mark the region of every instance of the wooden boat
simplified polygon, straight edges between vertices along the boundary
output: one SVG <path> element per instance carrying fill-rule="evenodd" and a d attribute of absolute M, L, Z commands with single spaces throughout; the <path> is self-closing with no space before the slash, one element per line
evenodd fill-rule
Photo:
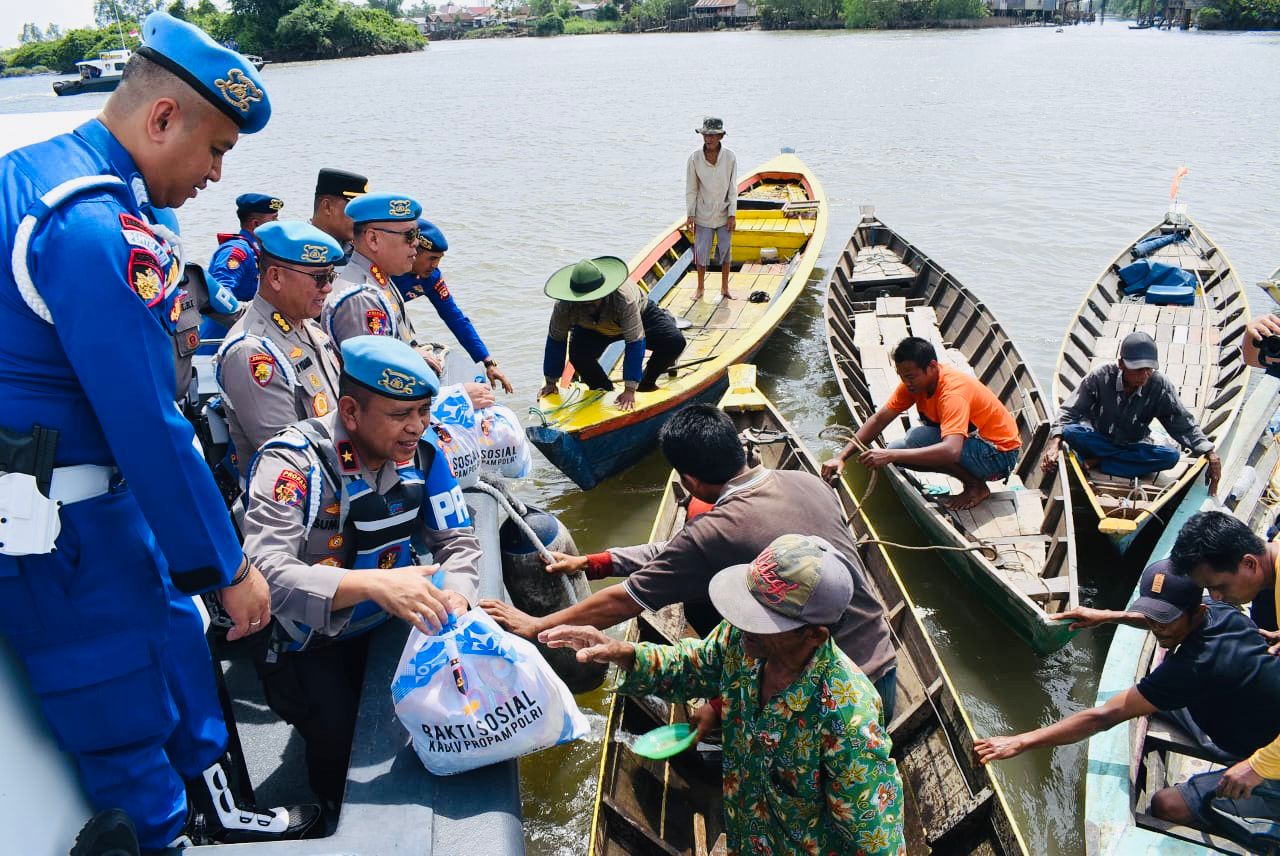
<path fill-rule="evenodd" d="M 1086 842 L 1088 856 L 1116 856 L 1138 852 L 1156 856 L 1190 856 L 1203 853 L 1209 848 L 1230 853 L 1250 852 L 1233 841 L 1197 829 L 1171 824 L 1150 815 L 1151 794 L 1213 767 L 1197 743 L 1170 723 L 1143 718 L 1095 735 L 1089 740 L 1085 808 Z M 1276 439 L 1271 430 L 1280 391 L 1280 381 L 1266 376 L 1256 386 L 1223 450 L 1224 472 L 1219 494 L 1222 503 L 1210 497 L 1202 480 L 1192 486 L 1174 512 L 1149 561 L 1167 558 L 1182 524 L 1193 514 L 1204 509 L 1225 507 L 1263 535 L 1275 517 L 1275 496 L 1252 490 L 1250 470 L 1269 485 L 1278 457 Z M 1100 680 L 1096 705 L 1131 687 L 1157 665 L 1162 654 L 1152 635 L 1141 629 L 1117 625 Z"/>
<path fill-rule="evenodd" d="M 1266 291 L 1273 301 L 1280 303 L 1280 268 L 1276 268 L 1266 279 L 1258 282 L 1259 287 Z"/>
<path fill-rule="evenodd" d="M 898 656 L 898 705 L 889 730 L 904 786 L 907 848 L 909 853 L 984 854 L 1019 854 L 1027 851 L 998 782 L 972 759 L 973 731 L 958 696 L 883 546 L 864 543 L 859 553 L 888 615 Z M 709 766 L 691 751 L 662 762 L 644 760 L 630 751 L 625 737 L 671 722 L 686 721 L 693 705 L 664 703 L 651 697 L 634 698 L 617 695 L 612 701 L 605 736 L 597 800 L 590 840 L 591 856 L 620 856 L 624 854 L 712 854 L 723 844 L 722 795 L 719 766 Z M 751 458 L 773 468 L 817 472 L 818 462 L 775 408 L 754 385 L 754 366 L 733 366 L 729 391 L 720 405 L 738 425 Z M 641 615 L 628 629 L 630 638 L 664 643 L 689 633 L 679 606 Z M 684 524 L 688 496 L 673 473 L 667 484 L 650 538 L 668 540 Z M 855 538 L 878 537 L 868 520 L 863 517 L 846 483 L 841 482 L 836 489 Z"/>
<path fill-rule="evenodd" d="M 957 548 L 987 547 L 986 551 L 943 551 L 944 560 L 968 583 L 981 592 L 992 609 L 1040 654 L 1062 647 L 1072 635 L 1064 623 L 1052 623 L 1046 616 L 1078 605 L 1072 513 L 1064 466 L 1044 474 L 1039 463 L 1049 428 L 1049 411 L 1026 361 L 986 305 L 945 270 L 868 212 L 857 226 L 829 279 L 825 311 L 828 351 L 843 394 L 856 423 L 860 425 L 888 400 L 899 382 L 889 352 L 904 336 L 913 335 L 933 341 L 941 363 L 975 375 L 992 390 L 1016 418 L 1023 451 L 1014 473 L 974 510 L 950 511 L 937 500 L 959 489 L 959 482 L 943 475 L 886 467 L 887 478 L 908 511 L 932 543 Z M 917 414 L 913 411 L 889 425 L 880 438 L 885 444 L 902 437 Z"/>
<path fill-rule="evenodd" d="M 1179 390 L 1180 397 L 1210 439 L 1218 445 L 1237 416 L 1244 394 L 1245 365 L 1239 357 L 1239 343 L 1249 319 L 1249 308 L 1241 282 L 1223 251 L 1185 214 L 1170 215 L 1141 235 L 1117 256 L 1091 286 L 1067 331 L 1055 374 L 1054 389 L 1055 401 L 1064 402 L 1090 370 L 1117 359 L 1120 340 L 1133 331 L 1147 332 L 1157 340 L 1161 370 Z M 1068 468 L 1097 520 L 1099 529 L 1123 554 L 1150 522 L 1163 519 L 1205 466 L 1203 459 L 1186 457 L 1172 469 L 1138 480 L 1113 477 L 1094 471 L 1085 472 L 1077 456 L 1067 452 Z M 1177 233 L 1185 239 L 1156 250 L 1146 258 L 1191 272 L 1198 283 L 1195 306 L 1160 306 L 1145 303 L 1141 297 L 1124 297 L 1118 271 L 1135 259 L 1134 246 L 1147 239 Z"/>
<path fill-rule="evenodd" d="M 816 178 L 795 155 L 785 153 L 763 165 L 739 183 L 737 230 L 733 233 L 730 289 L 734 299 L 715 304 L 708 301 L 719 294 L 719 272 L 708 271 L 704 300 L 693 302 L 697 274 L 693 264 L 692 234 L 685 232 L 683 216 L 631 260 L 629 277 L 683 324 L 688 347 L 655 392 L 637 393 L 634 411 L 621 411 L 614 403 L 617 393 L 593 392 L 573 380 L 573 367 L 567 368 L 557 392 L 538 401 L 541 424 L 527 429 L 528 436 L 544 455 L 584 490 L 632 465 L 652 449 L 662 424 L 678 407 L 693 401 L 716 401 L 723 391 L 727 366 L 750 360 L 795 304 L 816 264 L 827 229 L 826 198 Z M 622 343 L 607 349 L 600 361 L 621 391 Z"/>

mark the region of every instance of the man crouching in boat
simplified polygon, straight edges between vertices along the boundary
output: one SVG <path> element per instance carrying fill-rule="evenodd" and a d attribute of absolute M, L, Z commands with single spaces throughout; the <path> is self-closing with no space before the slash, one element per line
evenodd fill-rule
<path fill-rule="evenodd" d="M 720 696 L 723 706 L 723 782 L 725 829 L 729 853 L 826 853 L 904 854 L 902 786 L 887 733 L 880 723 L 875 687 L 833 643 L 829 627 L 840 620 L 855 588 L 849 560 L 821 539 L 786 534 L 772 542 L 752 563 L 724 568 L 710 582 L 710 599 L 725 620 L 703 640 L 685 639 L 673 646 L 614 640 L 592 626 L 560 626 L 541 633 L 538 639 L 552 647 L 577 648 L 579 661 L 616 664 L 624 675 L 617 692 L 634 695 L 652 694 L 674 701 Z"/>
<path fill-rule="evenodd" d="M 1058 454 L 1063 441 L 1078 455 L 1087 469 L 1097 468 L 1102 473 L 1125 478 L 1146 476 L 1176 466 L 1181 456 L 1177 448 L 1150 441 L 1150 423 L 1157 419 L 1179 443 L 1206 459 L 1209 492 L 1216 493 L 1222 465 L 1212 443 L 1180 400 L 1176 386 L 1159 371 L 1157 343 L 1145 332 L 1132 332 L 1122 341 L 1118 361 L 1091 370 L 1060 408 L 1040 465 L 1047 473 L 1057 467 Z"/>
<path fill-rule="evenodd" d="M 424 435 L 438 383 L 419 354 L 408 343 L 386 336 L 355 336 L 343 342 L 338 407 L 328 415 L 296 423 L 265 443 L 251 469 L 244 527 L 246 552 L 260 565 L 270 585 L 274 608 L 270 644 L 264 645 L 255 662 L 270 708 L 297 728 L 305 742 L 310 784 L 332 815 L 343 795 L 369 639 L 367 632 L 393 614 L 428 634 L 437 631 L 450 615 L 465 612 L 477 591 L 480 550 L 464 500 L 445 455 Z M 437 565 L 420 566 L 410 545 L 423 539 Z"/>
<path fill-rule="evenodd" d="M 602 629 L 679 602 L 689 623 L 700 634 L 710 633 L 723 619 L 708 595 L 711 581 L 726 564 L 747 563 L 781 535 L 796 534 L 821 538 L 850 560 L 854 584 L 843 618 L 833 629 L 836 645 L 863 671 L 880 694 L 885 725 L 893 720 L 897 681 L 897 661 L 883 607 L 866 581 L 855 544 L 835 494 L 814 475 L 801 471 L 777 470 L 750 465 L 731 417 L 709 404 L 691 404 L 670 418 L 659 433 L 659 447 L 691 496 L 686 525 L 668 541 L 615 548 L 582 557 L 553 553 L 557 560 L 546 569 L 552 573 L 584 572 L 590 580 L 623 575 L 624 582 L 603 588 L 570 607 L 541 618 L 531 616 L 502 601 L 484 600 L 479 604 L 505 628 L 528 639 L 559 624 L 589 624 Z"/>
<path fill-rule="evenodd" d="M 1280 729 L 1276 713 L 1280 708 L 1280 659 L 1268 653 L 1267 644 L 1252 621 L 1233 606 L 1203 598 L 1200 584 L 1176 573 L 1171 559 L 1150 564 L 1141 577 L 1138 598 L 1123 612 L 1080 607 L 1050 619 L 1073 619 L 1072 630 L 1119 622 L 1151 631 L 1166 654 L 1162 662 L 1136 684 L 1097 707 L 1083 710 L 1049 726 L 1014 736 L 985 738 L 974 743 L 980 763 L 1012 758 L 1030 749 L 1074 743 L 1135 718 L 1156 714 L 1177 725 L 1227 768 L 1201 774 L 1152 795 L 1151 812 L 1157 817 L 1176 824 L 1208 828 L 1233 838 L 1244 839 L 1280 820 L 1280 782 L 1254 776 L 1247 759 L 1275 740 Z M 1280 842 L 1280 837 L 1266 839 L 1271 847 Z M 1240 776 L 1242 766 L 1252 777 Z"/>
<path fill-rule="evenodd" d="M 544 385 L 538 397 L 553 395 L 565 366 L 566 351 L 579 377 L 591 390 L 613 390 L 613 383 L 598 361 L 610 343 L 626 341 L 623 362 L 624 389 L 615 401 L 621 410 L 633 410 L 636 392 L 656 391 L 658 377 L 675 363 L 687 344 L 671 314 L 648 299 L 647 293 L 628 280 L 627 264 L 617 257 L 599 257 L 562 268 L 548 279 L 543 293 L 557 301 L 552 312 L 544 354 Z M 647 366 L 643 364 L 646 345 L 651 352 Z"/>
<path fill-rule="evenodd" d="M 986 482 L 1007 479 L 1017 463 L 1021 444 L 1016 421 L 1000 400 L 980 380 L 951 366 L 939 365 L 933 344 L 918 337 L 906 337 L 894 348 L 893 357 L 901 382 L 889 400 L 859 428 L 853 441 L 822 467 L 823 478 L 831 479 L 841 472 L 849 456 L 860 449 L 859 462 L 873 470 L 893 463 L 910 469 L 939 472 L 960 480 L 964 489 L 945 504 L 957 510 L 973 508 L 991 495 Z M 890 443 L 886 449 L 868 448 L 887 426 L 914 405 L 923 424 L 911 428 L 903 439 Z"/>

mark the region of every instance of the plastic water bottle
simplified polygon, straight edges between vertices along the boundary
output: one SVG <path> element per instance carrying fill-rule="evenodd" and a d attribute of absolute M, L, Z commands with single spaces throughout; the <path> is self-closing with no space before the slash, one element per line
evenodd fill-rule
<path fill-rule="evenodd" d="M 1227 498 L 1228 502 L 1238 502 L 1243 495 L 1253 486 L 1257 478 L 1257 472 L 1255 468 L 1251 466 L 1245 466 L 1233 484 Z"/>

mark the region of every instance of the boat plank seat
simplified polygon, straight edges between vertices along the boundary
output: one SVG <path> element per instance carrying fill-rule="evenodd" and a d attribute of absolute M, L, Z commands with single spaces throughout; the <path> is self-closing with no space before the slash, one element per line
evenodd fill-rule
<path fill-rule="evenodd" d="M 1220 763 L 1219 756 L 1210 749 L 1204 746 L 1176 724 L 1163 718 L 1152 716 L 1148 721 L 1146 744 L 1149 747 L 1158 746 L 1180 754 L 1212 763 Z"/>
<path fill-rule="evenodd" d="M 844 274 L 847 283 L 856 289 L 861 290 L 874 286 L 908 285 L 914 281 L 917 275 L 913 269 L 906 265 L 898 254 L 886 246 L 876 245 L 861 248 L 854 257 L 851 270 Z"/>

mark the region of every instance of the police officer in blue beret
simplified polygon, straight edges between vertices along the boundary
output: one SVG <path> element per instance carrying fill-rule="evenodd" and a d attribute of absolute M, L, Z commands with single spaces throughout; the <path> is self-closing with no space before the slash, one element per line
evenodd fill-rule
<path fill-rule="evenodd" d="M 439 381 L 411 346 L 393 337 L 364 335 L 347 339 L 341 347 L 343 366 L 336 411 L 299 422 L 267 441 L 253 464 L 246 501 L 245 550 L 266 575 L 276 604 L 271 645 L 256 661 L 270 706 L 304 736 L 311 786 L 332 809 L 342 798 L 368 643 L 367 631 L 393 615 L 431 634 L 452 614 L 466 611 L 478 592 L 480 550 L 464 499 L 435 431 L 426 431 Z M 415 556 L 411 544 L 424 543 L 432 556 Z"/>
<path fill-rule="evenodd" d="M 227 515 L 211 474 L 193 443 L 192 428 L 176 409 L 171 337 L 180 314 L 181 250 L 170 208 L 178 207 L 221 176 L 223 158 L 241 134 L 261 131 L 270 116 L 270 101 L 253 66 L 191 25 L 159 12 L 143 23 L 143 41 L 99 117 L 66 134 L 0 157 L 0 478 L 5 479 L 0 521 L 0 630 L 22 659 L 52 732 L 76 763 L 88 797 L 97 808 L 122 807 L 134 821 L 143 849 L 156 850 L 193 840 L 258 841 L 303 835 L 318 818 L 318 807 L 260 810 L 235 805 L 227 750 L 228 736 L 214 687 L 210 655 L 191 595 L 216 590 L 239 638 L 266 627 L 271 614 L 268 584 L 242 551 Z"/>
<path fill-rule="evenodd" d="M 216 358 L 216 376 L 224 398 L 239 480 L 245 477 L 252 456 L 267 439 L 295 421 L 329 414 L 337 405 L 340 364 L 336 347 L 314 319 L 319 317 L 336 275 L 334 266 L 343 256 L 338 242 L 312 225 L 299 222 L 276 222 L 263 225 L 256 233 L 261 246 L 261 284 L 244 317 L 230 331 Z"/>
<path fill-rule="evenodd" d="M 240 303 L 246 303 L 252 299 L 258 288 L 260 245 L 255 236 L 256 229 L 263 224 L 276 221 L 283 206 L 282 199 L 261 193 L 246 193 L 236 197 L 236 212 L 240 227 L 237 233 L 217 233 L 218 246 L 211 257 L 206 274 L 218 286 L 226 287 Z M 224 337 L 229 326 L 207 316 L 200 330 L 202 342 L 216 342 Z M 199 353 L 215 353 L 215 344 L 202 347 Z"/>
<path fill-rule="evenodd" d="M 403 275 L 392 278 L 406 303 L 421 296 L 426 296 L 436 312 L 466 351 L 472 361 L 483 365 L 489 381 L 495 385 L 500 384 L 509 395 L 514 389 L 483 342 L 474 325 L 457 304 L 444 280 L 438 266 L 449 245 L 441 230 L 428 220 L 419 218 L 418 223 L 419 233 L 416 256 L 412 269 Z"/>

